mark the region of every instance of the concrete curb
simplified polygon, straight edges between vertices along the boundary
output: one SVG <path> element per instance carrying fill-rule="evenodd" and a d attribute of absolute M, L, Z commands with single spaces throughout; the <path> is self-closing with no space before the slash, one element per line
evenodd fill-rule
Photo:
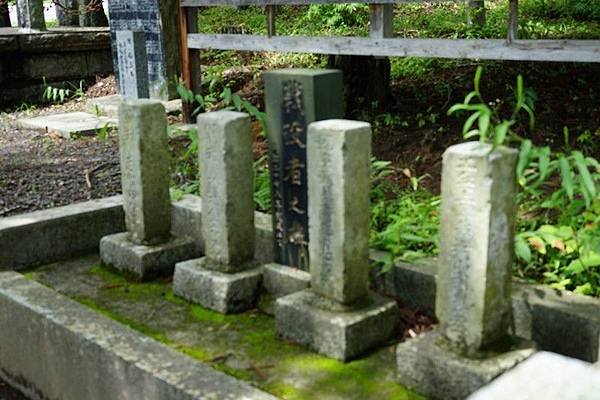
<path fill-rule="evenodd" d="M 98 200 L 96 200 L 19 215 L 4 218 L 0 218 L 0 271 L 7 270 L 19 270 L 48 263 L 64 260 L 77 255 L 98 251 L 99 241 L 104 236 L 125 230 L 121 196 L 116 196 Z"/>
<path fill-rule="evenodd" d="M 123 214 L 119 196 L 34 213 L 0 219 L 0 270 L 14 270 L 62 260 L 77 254 L 96 251 L 101 236 L 124 231 Z M 560 293 L 541 285 L 533 285 L 514 280 L 513 288 L 514 333 L 526 339 L 534 340 L 541 349 L 555 352 L 590 362 L 600 362 L 600 300 L 565 292 Z M 422 308 L 430 313 L 434 313 L 437 263 L 434 259 L 417 265 L 400 263 L 383 275 L 376 267 L 371 270 L 371 286 L 378 292 L 399 300 L 404 304 Z M 201 221 L 201 198 L 187 194 L 178 202 L 173 202 L 173 234 L 194 235 L 199 248 L 203 247 L 200 231 Z M 256 259 L 262 263 L 270 263 L 273 259 L 272 230 L 270 216 L 262 213 L 256 213 Z M 371 251 L 371 261 L 380 261 L 388 255 L 384 252 Z"/>
<path fill-rule="evenodd" d="M 272 396 L 215 370 L 97 313 L 35 282 L 28 280 L 14 272 L 2 272 L 0 277 L 0 376 L 33 399 L 92 400 L 120 399 L 127 400 L 248 399 L 276 399 Z"/>

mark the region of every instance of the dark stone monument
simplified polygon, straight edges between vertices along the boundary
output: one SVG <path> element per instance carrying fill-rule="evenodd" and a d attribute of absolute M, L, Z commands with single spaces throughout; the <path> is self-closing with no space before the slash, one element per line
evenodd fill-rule
<path fill-rule="evenodd" d="M 123 30 L 133 30 L 145 32 L 148 67 L 148 75 L 151 98 L 166 100 L 175 96 L 175 88 L 167 83 L 181 73 L 181 55 L 178 34 L 178 2 L 174 0 L 109 0 L 110 25 L 113 44 L 113 65 L 118 66 L 118 59 L 116 41 L 116 31 Z M 115 67 L 115 75 L 118 83 L 120 79 L 120 71 Z"/>
<path fill-rule="evenodd" d="M 141 31 L 116 31 L 116 44 L 118 56 L 118 70 L 120 71 L 119 90 L 124 99 L 130 99 L 149 98 L 149 88 L 147 62 L 145 33 Z"/>
<path fill-rule="evenodd" d="M 309 267 L 308 244 L 308 219 L 306 137 L 308 124 L 316 121 L 343 117 L 343 84 L 341 71 L 333 70 L 284 69 L 264 73 L 266 111 L 268 118 L 268 134 L 272 192 L 274 244 L 275 248 L 275 261 L 280 264 L 287 265 L 307 271 Z"/>

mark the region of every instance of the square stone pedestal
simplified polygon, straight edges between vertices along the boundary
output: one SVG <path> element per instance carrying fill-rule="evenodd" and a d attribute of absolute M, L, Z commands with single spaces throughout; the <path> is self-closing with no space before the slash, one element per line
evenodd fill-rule
<path fill-rule="evenodd" d="M 103 237 L 100 242 L 100 254 L 103 263 L 110 265 L 120 270 L 130 272 L 142 279 L 157 275 L 170 274 L 173 270 L 176 263 L 184 260 L 193 258 L 199 255 L 195 243 L 190 239 L 183 237 L 172 237 L 168 242 L 157 245 L 149 246 L 135 244 L 128 240 L 128 234 L 125 232 Z"/>
<path fill-rule="evenodd" d="M 485 385 L 501 374 L 511 369 L 535 353 L 536 349 L 532 342 L 514 338 L 512 345 L 507 346 L 507 351 L 482 353 L 479 358 L 467 358 L 446 348 L 441 335 L 434 331 L 419 336 L 398 345 L 397 350 L 397 356 L 398 378 L 400 383 L 432 399 L 449 400 L 461 400 Z"/>
<path fill-rule="evenodd" d="M 225 273 L 204 268 L 205 263 L 210 261 L 206 257 L 176 264 L 173 282 L 173 289 L 175 294 L 187 300 L 201 305 L 206 308 L 226 314 L 245 311 L 254 307 L 258 299 L 260 286 L 262 279 L 263 267 L 257 267 L 235 273 Z"/>
<path fill-rule="evenodd" d="M 373 293 L 361 304 L 351 307 L 342 306 L 328 299 L 322 297 L 309 290 L 305 290 L 277 299 L 275 313 L 277 335 L 282 338 L 308 347 L 317 352 L 332 358 L 345 361 L 355 358 L 376 347 L 383 344 L 394 335 L 397 330 L 399 319 L 399 311 L 395 302 Z"/>

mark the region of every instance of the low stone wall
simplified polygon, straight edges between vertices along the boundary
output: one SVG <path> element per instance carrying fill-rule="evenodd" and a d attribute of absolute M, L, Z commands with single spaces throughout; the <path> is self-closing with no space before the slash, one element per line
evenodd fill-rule
<path fill-rule="evenodd" d="M 270 400 L 275 398 L 247 384 L 196 361 L 116 322 L 14 272 L 2 272 L 0 278 L 0 377 L 21 390 L 31 399 L 92 400 L 124 399 L 132 400 L 253 399 Z"/>
<path fill-rule="evenodd" d="M 123 215 L 119 197 L 0 219 L 0 269 L 16 269 L 62 260 L 73 254 L 96 251 L 100 236 L 124 230 Z M 514 331 L 518 336 L 534 340 L 541 349 L 555 352 L 591 362 L 600 361 L 600 300 L 564 292 L 557 292 L 545 286 L 528 284 L 514 279 L 513 286 L 512 302 L 514 317 Z M 419 307 L 433 314 L 435 306 L 437 260 L 431 260 L 418 264 L 398 263 L 384 274 L 377 268 L 371 269 L 371 285 L 377 291 L 412 306 Z M 197 246 L 203 247 L 200 228 L 202 207 L 200 197 L 187 195 L 180 202 L 174 202 L 172 208 L 173 234 L 194 236 L 197 240 Z M 263 264 L 273 261 L 272 229 L 269 216 L 256 212 L 256 256 Z M 372 262 L 384 259 L 387 255 L 383 252 L 371 251 Z M 106 226 L 103 231 L 92 232 L 95 226 Z M 104 220 L 103 225 L 98 225 L 96 220 Z M 45 240 L 53 240 L 54 245 L 49 245 Z"/>
<path fill-rule="evenodd" d="M 5 106 L 27 102 L 41 102 L 44 89 L 44 77 L 47 85 L 74 89 L 66 83 L 70 82 L 78 88 L 80 80 L 88 81 L 98 75 L 112 74 L 113 68 L 111 54 L 110 32 L 108 28 L 68 28 L 62 27 L 40 32 L 23 32 L 16 28 L 0 28 L 0 106 Z"/>

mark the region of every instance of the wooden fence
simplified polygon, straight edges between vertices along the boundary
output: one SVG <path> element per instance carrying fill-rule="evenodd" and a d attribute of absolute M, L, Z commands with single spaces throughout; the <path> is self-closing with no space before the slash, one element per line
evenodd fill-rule
<path fill-rule="evenodd" d="M 378 56 L 398 56 L 503 60 L 572 62 L 600 62 L 600 40 L 518 40 L 518 19 L 519 9 L 518 0 L 509 0 L 508 33 L 506 39 L 457 39 L 397 38 L 393 37 L 393 4 L 412 2 L 423 2 L 423 0 L 232 0 L 180 0 L 181 39 L 183 59 L 183 77 L 188 87 L 196 92 L 200 92 L 199 50 L 204 49 L 286 52 Z M 368 37 L 277 36 L 275 28 L 275 6 L 283 5 L 334 4 L 332 3 L 355 3 L 370 4 L 370 32 Z M 221 34 L 198 34 L 198 11 L 201 6 L 233 6 L 265 6 L 267 14 L 267 35 Z"/>

